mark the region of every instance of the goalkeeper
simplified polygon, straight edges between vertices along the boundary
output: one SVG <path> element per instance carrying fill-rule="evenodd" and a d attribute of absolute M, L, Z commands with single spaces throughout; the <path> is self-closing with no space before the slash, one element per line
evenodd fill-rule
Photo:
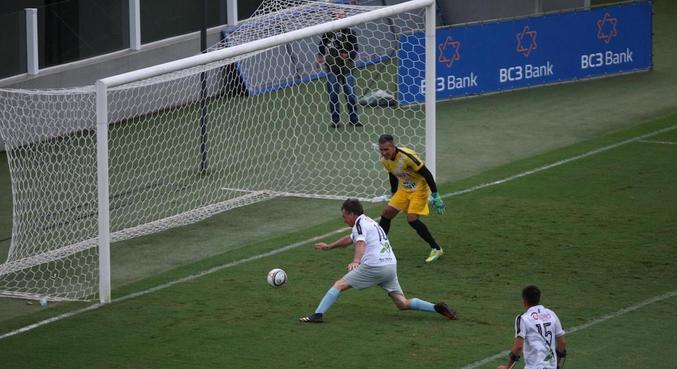
<path fill-rule="evenodd" d="M 435 181 L 432 174 L 415 152 L 409 148 L 395 146 L 394 137 L 388 134 L 379 136 L 379 151 L 382 157 L 382 162 L 389 174 L 392 196 L 382 214 L 379 223 L 381 227 L 387 234 L 392 220 L 401 210 L 407 214 L 407 220 L 410 226 L 415 229 L 419 236 L 429 244 L 431 248 L 430 254 L 425 261 L 429 263 L 438 260 L 444 253 L 443 249 L 437 244 L 426 226 L 418 217 L 429 215 L 428 196 L 432 192 L 432 205 L 438 214 L 444 214 L 446 210 L 446 205 L 438 193 Z"/>

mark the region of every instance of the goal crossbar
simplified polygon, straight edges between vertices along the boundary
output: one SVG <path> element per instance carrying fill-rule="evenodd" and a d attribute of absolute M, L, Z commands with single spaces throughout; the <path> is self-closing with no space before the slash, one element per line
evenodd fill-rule
<path fill-rule="evenodd" d="M 363 23 L 409 11 L 434 6 L 436 0 L 414 0 L 374 10 L 325 23 L 254 41 L 244 44 L 230 47 L 154 66 L 97 80 L 108 88 L 140 80 L 151 78 L 156 76 L 202 65 L 266 49 L 280 45 L 282 39 L 284 43 L 300 40 L 309 36 L 322 34 L 326 32 L 331 32 Z"/>

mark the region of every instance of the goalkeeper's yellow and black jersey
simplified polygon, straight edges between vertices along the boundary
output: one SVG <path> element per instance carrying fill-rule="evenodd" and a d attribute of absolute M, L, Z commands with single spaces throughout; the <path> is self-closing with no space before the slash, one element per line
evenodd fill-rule
<path fill-rule="evenodd" d="M 423 191 L 428 192 L 429 190 L 427 183 L 424 177 L 417 172 L 426 164 L 418 156 L 415 151 L 404 147 L 398 147 L 394 160 L 382 159 L 382 163 L 387 170 L 398 179 L 398 191 L 402 190 L 410 192 L 417 191 Z"/>

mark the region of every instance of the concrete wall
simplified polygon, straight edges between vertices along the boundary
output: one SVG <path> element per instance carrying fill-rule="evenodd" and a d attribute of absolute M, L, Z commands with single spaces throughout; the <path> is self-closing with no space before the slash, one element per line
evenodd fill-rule
<path fill-rule="evenodd" d="M 487 20 L 533 15 L 537 13 L 583 7 L 586 0 L 475 0 L 471 1 L 463 0 L 442 0 L 438 2 L 441 15 L 445 24 L 449 25 Z"/>
<path fill-rule="evenodd" d="M 20 75 L 0 80 L 0 88 L 38 89 L 61 88 L 85 86 L 94 84 L 96 80 L 102 78 L 195 55 L 200 52 L 200 36 L 199 32 L 188 34 L 144 45 L 139 51 L 123 50 L 117 52 L 41 70 L 37 76 Z M 221 27 L 208 31 L 208 45 L 219 42 Z"/>

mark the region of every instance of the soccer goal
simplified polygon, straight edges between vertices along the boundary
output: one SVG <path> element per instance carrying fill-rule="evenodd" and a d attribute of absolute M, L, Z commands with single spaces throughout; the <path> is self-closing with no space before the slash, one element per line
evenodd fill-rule
<path fill-rule="evenodd" d="M 389 133 L 424 156 L 431 171 L 435 169 L 435 90 L 425 89 L 425 104 L 411 103 L 406 94 L 423 93 L 423 85 L 434 86 L 435 46 L 435 0 L 415 0 L 384 7 L 361 6 L 302 0 L 268 1 L 252 17 L 227 31 L 223 42 L 203 54 L 99 80 L 95 86 L 58 90 L 0 90 L 0 133 L 6 144 L 12 184 L 13 204 L 12 238 L 7 259 L 0 267 L 0 295 L 34 299 L 111 301 L 110 244 L 114 242 L 197 222 L 220 212 L 279 196 L 343 199 L 350 196 L 368 200 L 388 192 L 388 181 L 373 145 L 380 134 Z M 318 61 L 319 45 L 324 34 L 350 28 L 355 35 L 357 47 L 353 70 L 360 126 L 350 125 L 344 91 L 340 91 L 341 127 L 334 127 L 329 110 L 327 71 Z"/>

